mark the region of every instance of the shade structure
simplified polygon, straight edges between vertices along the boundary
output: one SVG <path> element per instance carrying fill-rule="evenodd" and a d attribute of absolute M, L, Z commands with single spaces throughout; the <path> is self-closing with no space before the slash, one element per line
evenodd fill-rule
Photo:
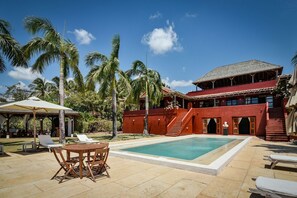
<path fill-rule="evenodd" d="M 36 147 L 36 112 L 42 111 L 47 112 L 49 112 L 59 110 L 72 110 L 72 109 L 59 105 L 48 102 L 40 99 L 36 97 L 31 97 L 29 98 L 21 101 L 13 102 L 1 105 L 0 104 L 0 109 L 22 110 L 27 109 L 25 110 L 30 110 L 33 112 L 33 116 L 34 134 L 34 144 Z"/>
<path fill-rule="evenodd" d="M 297 131 L 297 127 L 296 123 L 297 115 L 296 109 L 291 109 L 291 111 L 287 117 L 286 120 L 286 129 L 287 135 L 291 135 L 290 134 L 295 132 Z"/>
<path fill-rule="evenodd" d="M 290 113 L 289 114 L 286 119 L 286 129 L 287 135 L 291 135 L 289 134 L 293 133 L 297 132 L 297 128 L 296 124 L 297 114 L 296 107 L 297 109 L 297 74 L 296 65 L 293 74 L 288 82 L 291 86 L 290 90 L 289 88 L 290 96 L 286 105 L 286 107 Z"/>

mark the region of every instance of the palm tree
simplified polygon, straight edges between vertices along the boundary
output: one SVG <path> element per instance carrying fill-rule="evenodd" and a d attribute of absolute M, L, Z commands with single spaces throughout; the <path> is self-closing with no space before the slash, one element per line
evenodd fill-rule
<path fill-rule="evenodd" d="M 20 66 L 27 67 L 27 63 L 20 48 L 20 46 L 18 42 L 11 36 L 10 31 L 10 25 L 7 21 L 0 19 L 0 73 L 4 72 L 6 70 L 6 66 L 4 62 L 3 56 L 7 58 L 11 62 L 13 66 Z"/>
<path fill-rule="evenodd" d="M 295 67 L 297 65 L 297 51 L 291 60 L 292 63 Z"/>
<path fill-rule="evenodd" d="M 112 41 L 112 51 L 110 57 L 108 57 L 98 52 L 93 52 L 88 54 L 85 59 L 86 65 L 91 66 L 91 69 L 87 76 L 87 87 L 92 87 L 96 83 L 100 84 L 99 90 L 99 94 L 104 98 L 111 94 L 112 96 L 112 121 L 113 123 L 112 136 L 114 139 L 117 135 L 117 118 L 116 114 L 117 110 L 117 82 L 121 81 L 126 84 L 126 89 L 129 90 L 130 86 L 129 81 L 126 75 L 119 67 L 120 61 L 119 63 L 120 35 L 115 35 Z M 98 61 L 99 65 L 95 65 Z"/>
<path fill-rule="evenodd" d="M 52 92 L 55 86 L 54 84 L 46 81 L 46 79 L 38 78 L 36 78 L 29 86 L 32 92 L 31 95 L 33 95 L 42 99 L 45 100 L 49 99 Z"/>
<path fill-rule="evenodd" d="M 148 135 L 148 115 L 149 103 L 149 99 L 150 97 L 150 102 L 152 105 L 157 104 L 159 104 L 162 97 L 162 84 L 160 75 L 157 71 L 147 68 L 147 66 L 142 62 L 138 60 L 136 60 L 136 61 L 132 63 L 132 68 L 126 72 L 128 76 L 132 79 L 131 81 L 131 85 L 133 92 L 133 97 L 135 102 L 139 102 L 139 99 L 141 95 L 145 93 L 145 124 L 143 133 L 144 135 Z"/>
<path fill-rule="evenodd" d="M 25 27 L 28 31 L 34 35 L 38 33 L 41 33 L 43 37 L 37 36 L 27 43 L 23 48 L 24 55 L 30 59 L 33 55 L 40 54 L 32 66 L 32 70 L 42 73 L 45 67 L 58 60 L 60 66 L 59 93 L 60 105 L 64 106 L 64 78 L 68 73 L 70 68 L 73 72 L 74 77 L 78 84 L 83 85 L 83 78 L 78 67 L 79 60 L 79 56 L 78 51 L 75 45 L 68 40 L 65 40 L 55 29 L 49 20 L 41 18 L 33 17 L 26 17 L 25 20 Z M 64 115 L 64 111 L 60 111 L 59 114 L 60 142 L 65 142 L 65 130 Z M 83 88 L 83 86 L 80 87 Z"/>

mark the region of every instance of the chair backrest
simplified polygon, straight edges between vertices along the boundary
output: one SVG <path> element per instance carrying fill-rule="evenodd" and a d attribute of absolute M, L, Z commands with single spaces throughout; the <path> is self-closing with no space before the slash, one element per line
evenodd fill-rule
<path fill-rule="evenodd" d="M 54 144 L 54 143 L 50 136 L 48 135 L 38 135 L 38 138 L 41 145 L 47 145 Z"/>
<path fill-rule="evenodd" d="M 69 166 L 64 157 L 62 150 L 62 148 L 52 148 L 52 152 L 53 152 L 56 159 L 61 166 L 63 167 L 67 166 L 65 167 L 69 168 Z"/>
<path fill-rule="evenodd" d="M 95 163 L 95 161 L 101 161 L 103 165 L 106 164 L 107 159 L 109 154 L 109 148 L 107 147 L 103 147 L 105 148 L 97 149 L 96 148 L 95 152 L 92 164 L 91 166 L 93 166 Z"/>
<path fill-rule="evenodd" d="M 77 134 L 77 138 L 80 139 L 78 140 L 84 142 L 89 140 L 89 138 L 84 134 Z"/>

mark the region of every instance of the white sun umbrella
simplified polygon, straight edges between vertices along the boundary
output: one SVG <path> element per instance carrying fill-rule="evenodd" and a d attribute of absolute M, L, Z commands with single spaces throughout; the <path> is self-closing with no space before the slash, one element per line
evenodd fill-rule
<path fill-rule="evenodd" d="M 286 127 L 287 135 L 289 135 L 292 133 L 297 132 L 297 124 L 296 126 L 297 112 L 296 110 L 297 106 L 297 71 L 296 66 L 294 70 L 294 71 L 288 83 L 289 84 L 292 86 L 289 90 L 290 94 L 290 96 L 286 105 L 286 107 L 290 112 L 287 118 L 286 119 Z"/>
<path fill-rule="evenodd" d="M 2 105 L 0 105 L 0 109 L 22 110 L 26 109 L 27 110 L 32 110 L 33 114 L 34 135 L 34 146 L 36 146 L 36 112 L 49 112 L 59 110 L 72 110 L 72 109 L 59 105 L 48 102 L 47 102 L 36 97 L 31 97 L 25 100 L 14 102 Z"/>

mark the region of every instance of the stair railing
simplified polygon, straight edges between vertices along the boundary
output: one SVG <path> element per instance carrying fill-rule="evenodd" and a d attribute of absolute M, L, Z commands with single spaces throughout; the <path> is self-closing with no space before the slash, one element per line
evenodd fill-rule
<path fill-rule="evenodd" d="M 177 118 L 177 116 L 175 116 L 167 126 L 167 133 L 168 133 L 174 124 Z"/>

